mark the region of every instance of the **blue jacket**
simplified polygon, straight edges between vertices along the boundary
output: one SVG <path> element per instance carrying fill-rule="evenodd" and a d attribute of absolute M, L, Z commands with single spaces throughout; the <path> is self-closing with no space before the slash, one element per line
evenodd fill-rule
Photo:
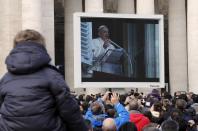
<path fill-rule="evenodd" d="M 129 114 L 127 110 L 126 110 L 122 104 L 118 103 L 114 106 L 114 107 L 117 112 L 118 116 L 119 117 L 114 118 L 117 130 L 118 129 L 119 129 L 122 124 L 124 124 L 124 123 L 129 121 Z M 89 108 L 85 116 L 85 119 L 87 119 L 91 121 L 93 127 L 98 127 L 102 126 L 103 121 L 107 116 L 106 114 L 94 115 L 93 114 L 91 111 L 91 109 Z M 99 98 L 98 102 L 101 103 L 101 101 Z"/>
<path fill-rule="evenodd" d="M 85 115 L 85 119 L 87 119 L 91 121 L 93 127 L 101 127 L 104 119 L 106 118 L 106 114 L 93 115 L 92 110 L 91 112 L 91 108 L 89 108 Z"/>
<path fill-rule="evenodd" d="M 119 116 L 114 119 L 115 120 L 116 128 L 119 129 L 121 125 L 129 121 L 129 112 L 125 109 L 123 105 L 119 103 L 117 103 L 114 107 L 116 110 L 118 115 Z"/>

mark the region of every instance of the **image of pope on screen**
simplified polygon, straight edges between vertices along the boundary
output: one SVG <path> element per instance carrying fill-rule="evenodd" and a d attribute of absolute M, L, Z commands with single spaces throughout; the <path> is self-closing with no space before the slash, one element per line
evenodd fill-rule
<path fill-rule="evenodd" d="M 159 81 L 159 25 L 157 21 L 132 20 L 108 19 L 96 19 L 82 19 L 80 27 L 81 41 L 80 40 L 81 48 L 81 74 L 82 82 L 135 82 L 155 82 Z"/>
<path fill-rule="evenodd" d="M 89 37 L 87 37 L 87 44 L 86 41 L 82 41 L 81 45 L 87 45 L 87 48 L 83 48 L 81 49 L 85 49 L 88 55 L 87 54 L 87 59 L 86 61 L 85 56 L 82 52 L 82 71 L 83 77 L 88 78 L 93 77 L 91 78 L 96 77 L 100 75 L 113 75 L 111 76 L 121 75 L 121 59 L 123 55 L 123 52 L 121 48 L 119 49 L 110 38 L 109 30 L 107 26 L 105 25 L 100 25 L 97 29 L 97 37 L 96 37 L 92 39 L 91 35 L 91 33 Z M 89 30 L 89 27 L 91 27 L 90 23 L 85 23 L 87 24 L 86 28 Z M 91 32 L 92 31 L 88 31 L 89 32 Z M 83 51 L 84 50 L 80 51 L 83 52 Z M 90 41 L 89 39 L 90 36 Z"/>

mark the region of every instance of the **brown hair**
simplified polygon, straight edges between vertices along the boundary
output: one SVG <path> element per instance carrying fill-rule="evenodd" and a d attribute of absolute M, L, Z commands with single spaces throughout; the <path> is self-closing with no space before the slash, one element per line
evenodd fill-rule
<path fill-rule="evenodd" d="M 19 32 L 18 32 L 14 39 L 14 47 L 21 42 L 30 41 L 35 42 L 44 46 L 45 48 L 45 40 L 43 36 L 37 31 L 30 29 L 25 29 L 27 30 L 23 30 Z"/>

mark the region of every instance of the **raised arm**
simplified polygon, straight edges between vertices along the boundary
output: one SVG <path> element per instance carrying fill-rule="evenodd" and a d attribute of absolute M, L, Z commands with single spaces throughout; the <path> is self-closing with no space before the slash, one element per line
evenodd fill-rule
<path fill-rule="evenodd" d="M 127 110 L 125 109 L 123 105 L 119 103 L 119 96 L 115 93 L 114 92 L 111 98 L 111 101 L 114 105 L 114 107 L 118 114 L 118 115 L 119 116 L 114 119 L 116 124 L 117 129 L 119 129 L 120 126 L 126 122 L 130 121 L 129 120 L 129 114 Z"/>

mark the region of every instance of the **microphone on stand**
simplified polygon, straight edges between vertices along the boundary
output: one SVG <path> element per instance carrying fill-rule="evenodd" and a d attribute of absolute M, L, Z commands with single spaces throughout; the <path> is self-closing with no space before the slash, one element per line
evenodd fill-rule
<path fill-rule="evenodd" d="M 113 44 L 115 46 L 119 48 L 123 49 L 123 48 L 114 42 L 110 39 L 109 38 L 109 42 Z"/>
<path fill-rule="evenodd" d="M 126 50 L 111 40 L 109 38 L 110 43 L 114 45 L 116 47 L 120 49 L 122 50 L 120 51 L 123 51 L 128 58 L 129 64 L 130 64 L 130 68 L 132 73 L 131 74 L 133 74 L 133 70 L 132 61 L 131 57 Z M 129 75 L 131 76 L 133 75 Z"/>

